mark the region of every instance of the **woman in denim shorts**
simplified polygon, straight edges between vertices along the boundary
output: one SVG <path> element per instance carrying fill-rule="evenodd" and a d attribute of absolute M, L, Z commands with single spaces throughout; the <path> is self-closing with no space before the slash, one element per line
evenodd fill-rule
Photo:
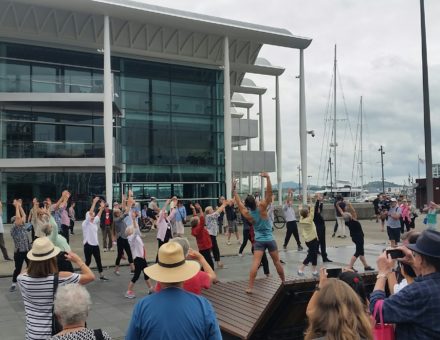
<path fill-rule="evenodd" d="M 285 278 L 284 271 L 280 261 L 276 242 L 273 237 L 272 232 L 272 227 L 267 212 L 267 207 L 272 200 L 272 189 L 270 179 L 268 173 L 263 173 L 259 175 L 267 180 L 267 186 L 265 195 L 265 199 L 259 202 L 258 206 L 253 196 L 249 195 L 247 197 L 244 205 L 236 191 L 236 183 L 234 183 L 233 188 L 235 200 L 243 217 L 245 217 L 254 227 L 255 236 L 254 255 L 249 277 L 249 285 L 245 292 L 251 294 L 258 269 L 265 251 L 267 248 L 282 282 L 284 282 Z M 250 208 L 247 209 L 245 205 Z"/>

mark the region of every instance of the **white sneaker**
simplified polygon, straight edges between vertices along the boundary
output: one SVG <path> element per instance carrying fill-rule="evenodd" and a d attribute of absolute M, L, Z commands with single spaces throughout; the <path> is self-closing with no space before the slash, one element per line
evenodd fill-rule
<path fill-rule="evenodd" d="M 227 241 L 227 245 L 231 245 L 231 242 L 229 241 Z"/>
<path fill-rule="evenodd" d="M 127 291 L 125 295 L 126 298 L 131 299 L 135 298 L 136 296 L 134 292 L 132 291 Z"/>
<path fill-rule="evenodd" d="M 243 254 L 242 253 L 238 253 L 239 258 L 240 257 L 243 257 Z"/>
<path fill-rule="evenodd" d="M 115 270 L 117 271 L 114 271 L 115 275 L 120 276 L 120 274 L 119 270 Z"/>
<path fill-rule="evenodd" d="M 102 251 L 107 252 L 108 251 L 107 248 L 103 248 L 105 249 Z"/>

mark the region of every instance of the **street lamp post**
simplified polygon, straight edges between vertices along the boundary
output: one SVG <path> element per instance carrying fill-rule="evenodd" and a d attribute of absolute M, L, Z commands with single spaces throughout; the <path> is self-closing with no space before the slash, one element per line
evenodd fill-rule
<path fill-rule="evenodd" d="M 383 147 L 382 144 L 378 150 L 381 154 L 381 162 L 382 178 L 382 192 L 385 193 L 384 180 L 384 168 L 383 155 L 386 153 L 383 151 Z"/>
<path fill-rule="evenodd" d="M 301 167 L 299 164 L 297 168 L 298 170 L 298 190 L 300 194 L 301 191 Z"/>

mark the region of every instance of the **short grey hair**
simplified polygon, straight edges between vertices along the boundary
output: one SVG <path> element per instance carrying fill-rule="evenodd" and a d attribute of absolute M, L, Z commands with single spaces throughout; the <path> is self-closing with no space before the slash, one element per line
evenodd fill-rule
<path fill-rule="evenodd" d="M 190 244 L 187 238 L 180 237 L 176 237 L 172 239 L 170 239 L 170 242 L 175 242 L 181 245 L 183 249 L 183 251 L 184 255 L 186 259 L 186 257 L 189 251 L 190 245 Z"/>
<path fill-rule="evenodd" d="M 51 224 L 50 223 L 47 223 L 43 224 L 41 228 L 41 232 L 47 236 L 49 236 L 52 232 L 53 228 Z"/>
<path fill-rule="evenodd" d="M 54 303 L 54 311 L 58 318 L 58 319 L 63 326 L 76 324 L 81 322 L 86 321 L 91 304 L 91 300 L 90 295 L 85 287 L 75 283 L 76 284 L 68 284 L 58 287 Z"/>

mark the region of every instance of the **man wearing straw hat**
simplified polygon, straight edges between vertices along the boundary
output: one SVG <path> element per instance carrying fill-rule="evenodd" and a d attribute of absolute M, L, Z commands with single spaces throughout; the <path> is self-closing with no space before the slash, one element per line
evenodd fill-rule
<path fill-rule="evenodd" d="M 126 340 L 149 339 L 177 339 L 181 340 L 206 339 L 222 339 L 215 313 L 210 303 L 203 297 L 183 291 L 183 282 L 195 276 L 200 271 L 200 264 L 194 261 L 185 260 L 182 246 L 176 242 L 170 242 L 162 245 L 158 253 L 158 263 L 144 269 L 144 273 L 161 284 L 162 290 L 158 293 L 145 297 L 135 305 L 126 335 Z M 172 314 L 172 322 L 169 321 Z"/>

